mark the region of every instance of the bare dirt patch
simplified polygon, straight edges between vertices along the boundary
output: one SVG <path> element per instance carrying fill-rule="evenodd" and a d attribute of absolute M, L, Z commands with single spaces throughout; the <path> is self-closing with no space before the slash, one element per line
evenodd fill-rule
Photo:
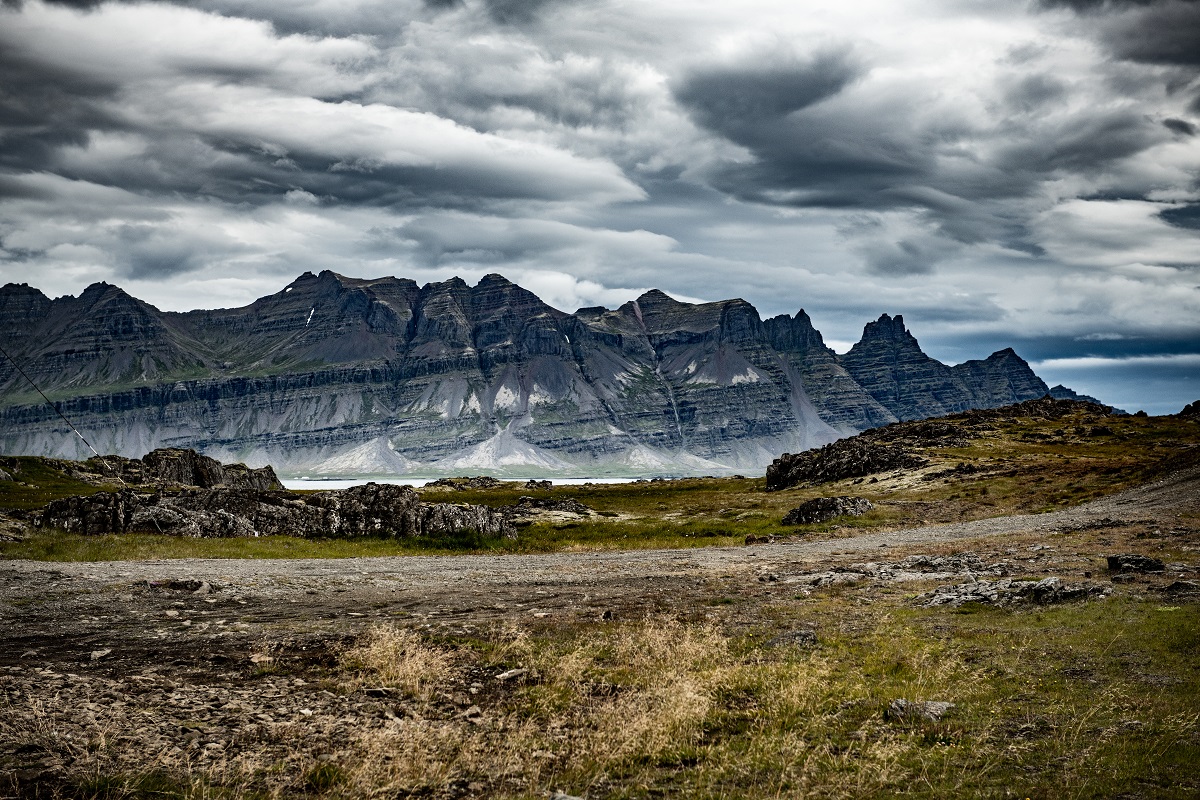
<path fill-rule="evenodd" d="M 599 660 L 573 684 L 530 666 L 542 656 L 510 645 L 525 636 L 548 642 L 617 634 L 652 619 L 692 627 L 677 642 L 698 648 L 702 629 L 756 642 L 789 635 L 804 647 L 832 636 L 866 636 L 892 614 L 916 608 L 915 595 L 942 586 L 1002 573 L 1019 578 L 1102 582 L 1115 598 L 1146 598 L 1171 613 L 1196 613 L 1186 585 L 1200 579 L 1200 472 L 1192 468 L 1116 496 L 1063 511 L 782 544 L 684 550 L 306 560 L 191 560 L 51 564 L 21 561 L 0 562 L 0 796 L 205 796 L 213 785 L 232 796 L 351 796 L 372 782 L 429 796 L 533 796 L 572 776 L 596 796 L 624 792 L 631 775 L 671 776 L 667 794 L 696 778 L 697 759 L 733 758 L 720 737 L 743 736 L 762 698 L 730 676 L 776 667 L 722 651 L 715 667 L 679 675 L 687 691 L 651 683 L 620 683 Z M 657 736 L 654 697 L 678 705 L 682 747 L 653 749 L 653 775 L 597 767 L 581 778 L 542 733 L 517 733 L 538 720 L 513 715 L 550 691 L 587 707 L 641 709 L 649 742 Z M 393 630 L 393 650 L 423 644 L 421 689 L 408 690 L 401 676 L 354 666 L 352 655 L 381 630 Z M 854 738 L 825 744 L 850 752 L 864 742 L 883 749 L 895 725 L 874 700 L 860 707 L 810 699 L 831 728 L 861 711 Z M 1162 573 L 1109 574 L 1105 555 L 1136 552 L 1164 562 Z M 527 743 L 510 775 L 490 775 L 499 759 L 489 737 Z M 367 739 L 426 751 L 424 767 L 363 750 Z M 604 738 L 601 718 L 582 712 L 573 724 L 564 716 L 562 734 Z M 1179 679 L 1130 654 L 1129 669 L 1160 689 Z M 929 722 L 916 738 L 965 736 L 953 723 Z M 473 742 L 479 751 L 450 758 L 440 738 Z M 882 681 L 915 669 L 909 654 L 884 671 Z M 583 657 L 577 649 L 560 654 L 556 669 Z M 641 692 L 639 703 L 617 704 L 621 692 Z M 901 774 L 905 771 L 878 749 L 869 751 Z M 718 782 L 699 795 L 735 790 Z M 870 793 L 888 790 L 887 771 Z M 845 580 L 812 580 L 820 575 L 854 576 Z M 619 758 L 650 758 L 635 748 Z M 1084 662 L 1074 680 L 1094 674 Z"/>

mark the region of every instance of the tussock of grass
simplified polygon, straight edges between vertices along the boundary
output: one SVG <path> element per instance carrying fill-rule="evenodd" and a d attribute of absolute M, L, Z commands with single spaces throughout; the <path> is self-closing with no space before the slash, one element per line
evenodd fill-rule
<path fill-rule="evenodd" d="M 354 687 L 368 682 L 394 690 L 406 697 L 428 700 L 434 690 L 445 681 L 451 671 L 452 657 L 445 651 L 425 644 L 417 634 L 409 630 L 390 625 L 375 627 L 359 645 L 346 652 L 342 660 L 343 666 L 353 672 L 356 677 L 347 685 Z"/>
<path fill-rule="evenodd" d="M 915 764 L 925 771 L 941 766 L 924 757 L 925 731 L 887 726 L 883 721 L 874 677 L 902 660 L 905 668 L 888 679 L 911 693 L 950 691 L 962 698 L 977 690 L 982 672 L 938 648 L 921 647 L 900 654 L 878 648 L 884 637 L 865 648 L 877 656 L 868 663 L 854 663 L 862 649 L 817 653 L 758 650 L 731 638 L 712 625 L 654 619 L 549 641 L 520 635 L 502 643 L 489 655 L 529 668 L 532 681 L 493 701 L 479 724 L 420 716 L 363 736 L 360 762 L 349 770 L 347 795 L 372 789 L 386 794 L 427 793 L 454 781 L 487 782 L 495 796 L 529 797 L 560 787 L 572 793 L 593 796 L 639 796 L 635 787 L 657 786 L 679 796 L 698 797 L 816 794 L 825 797 L 851 797 L 885 793 L 913 782 Z"/>
<path fill-rule="evenodd" d="M 710 621 L 688 622 L 665 617 L 536 633 L 515 627 L 477 639 L 432 643 L 406 627 L 377 626 L 345 651 L 327 686 L 355 697 L 366 687 L 390 687 L 395 691 L 377 707 L 354 701 L 362 716 L 351 726 L 341 717 L 319 715 L 240 740 L 217 759 L 136 773 L 131 766 L 155 763 L 158 754 L 130 751 L 126 734 L 140 723 L 129 708 L 97 707 L 95 730 L 87 740 L 65 744 L 93 776 L 61 796 L 217 798 L 286 797 L 545 797 L 552 789 L 589 797 L 997 797 L 1195 796 L 1195 765 L 1200 762 L 1200 607 L 1190 602 L 1167 614 L 1155 602 L 1121 599 L 1023 611 L 988 608 L 966 615 L 902 607 L 866 608 L 832 597 L 776 607 L 763 617 L 778 620 L 762 630 L 730 631 Z M 824 620 L 818 648 L 762 646 L 792 612 Z M 884 709 L 896 698 L 951 701 L 956 706 L 939 721 L 890 719 Z M 15 723 L 0 718 L 0 736 L 63 748 L 47 717 Z M 339 742 L 336 761 L 320 760 L 308 746 L 314 739 Z M 528 672 L 503 682 L 495 676 L 517 666 Z M 461 699 L 469 684 L 477 693 Z"/>

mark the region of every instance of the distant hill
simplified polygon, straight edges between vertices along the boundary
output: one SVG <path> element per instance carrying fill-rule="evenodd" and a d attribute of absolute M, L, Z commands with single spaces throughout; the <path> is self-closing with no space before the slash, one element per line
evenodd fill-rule
<path fill-rule="evenodd" d="M 218 459 L 273 464 L 286 473 L 351 475 L 461 472 L 614 474 L 713 473 L 763 468 L 782 452 L 806 450 L 871 427 L 1042 397 L 1051 390 L 1011 348 L 950 367 L 924 354 L 900 317 L 884 315 L 865 327 L 862 339 L 843 357 L 831 351 L 803 311 L 762 320 L 754 307 L 741 299 L 690 305 L 653 290 L 614 310 L 594 306 L 565 314 L 499 275 L 487 275 L 474 287 L 457 278 L 423 286 L 403 278 L 351 279 L 326 271 L 302 275 L 279 292 L 238 308 L 165 313 L 109 284 L 92 284 L 80 296 L 52 299 L 24 284 L 0 288 L 0 339 L 10 354 L 100 451 L 135 457 L 159 447 L 192 447 Z M 0 363 L 0 448 L 4 453 L 82 457 L 89 453 L 6 360 Z"/>

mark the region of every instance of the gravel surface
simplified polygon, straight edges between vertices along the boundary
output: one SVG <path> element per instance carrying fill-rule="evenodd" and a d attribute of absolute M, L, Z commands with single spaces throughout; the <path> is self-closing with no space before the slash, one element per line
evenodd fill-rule
<path fill-rule="evenodd" d="M 736 547 L 716 547 L 679 550 L 645 550 L 508 555 L 416 556 L 332 559 L 184 559 L 134 562 L 56 563 L 13 561 L 0 563 L 0 600 L 42 581 L 71 581 L 75 590 L 98 589 L 108 584 L 188 578 L 220 585 L 224 594 L 251 593 L 262 598 L 287 597 L 303 591 L 370 587 L 381 590 L 439 594 L 534 585 L 590 585 L 606 580 L 699 577 L 754 571 L 769 565 L 840 555 L 858 555 L 890 547 L 903 547 L 1016 534 L 1053 534 L 1105 521 L 1124 522 L 1167 520 L 1200 510 L 1200 470 L 1192 469 L 1125 492 L 1065 510 L 1041 514 L 1007 516 L 960 523 L 875 532 L 843 538 Z"/>
<path fill-rule="evenodd" d="M 182 772 L 212 765 L 249 770 L 258 758 L 287 765 L 276 774 L 294 776 L 336 757 L 364 730 L 388 724 L 398 712 L 392 699 L 363 690 L 348 694 L 327 683 L 340 651 L 367 627 L 386 621 L 448 637 L 484 635 L 498 626 L 516 625 L 533 632 L 661 613 L 737 627 L 760 625 L 762 607 L 826 586 L 845 587 L 864 603 L 903 580 L 905 593 L 946 581 L 978 587 L 976 576 L 1023 575 L 1040 579 L 1099 580 L 1103 591 L 1165 591 L 1168 583 L 1199 586 L 1195 564 L 1171 564 L 1161 576 L 1108 576 L 1098 546 L 1153 548 L 1160 533 L 1182 552 L 1197 551 L 1200 470 L 1191 470 L 1113 497 L 1053 513 L 861 534 L 845 538 L 740 547 L 487 556 L 405 557 L 308 560 L 194 560 L 81 563 L 0 561 L 0 797 L 71 796 L 81 776 L 145 769 L 147 764 Z M 474 686 L 490 685 L 498 676 L 472 673 L 442 688 L 435 713 L 456 721 L 472 708 Z M 1055 537 L 1073 531 L 1091 532 L 1082 537 Z M 1114 586 L 1120 578 L 1138 582 L 1128 587 Z"/>

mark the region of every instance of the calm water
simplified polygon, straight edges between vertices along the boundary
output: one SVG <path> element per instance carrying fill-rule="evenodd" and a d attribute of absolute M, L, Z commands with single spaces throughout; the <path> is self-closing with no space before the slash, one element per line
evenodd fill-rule
<path fill-rule="evenodd" d="M 282 483 L 287 489 L 298 490 L 324 490 L 343 489 L 364 484 L 369 482 L 420 487 L 438 479 L 432 478 L 383 477 L 367 477 L 356 479 L 312 479 L 300 477 L 301 478 L 281 478 Z M 580 485 L 586 483 L 609 484 L 633 483 L 637 478 L 594 477 L 596 478 L 564 478 L 550 479 L 555 486 Z M 524 483 L 531 478 L 504 478 L 500 480 Z"/>

